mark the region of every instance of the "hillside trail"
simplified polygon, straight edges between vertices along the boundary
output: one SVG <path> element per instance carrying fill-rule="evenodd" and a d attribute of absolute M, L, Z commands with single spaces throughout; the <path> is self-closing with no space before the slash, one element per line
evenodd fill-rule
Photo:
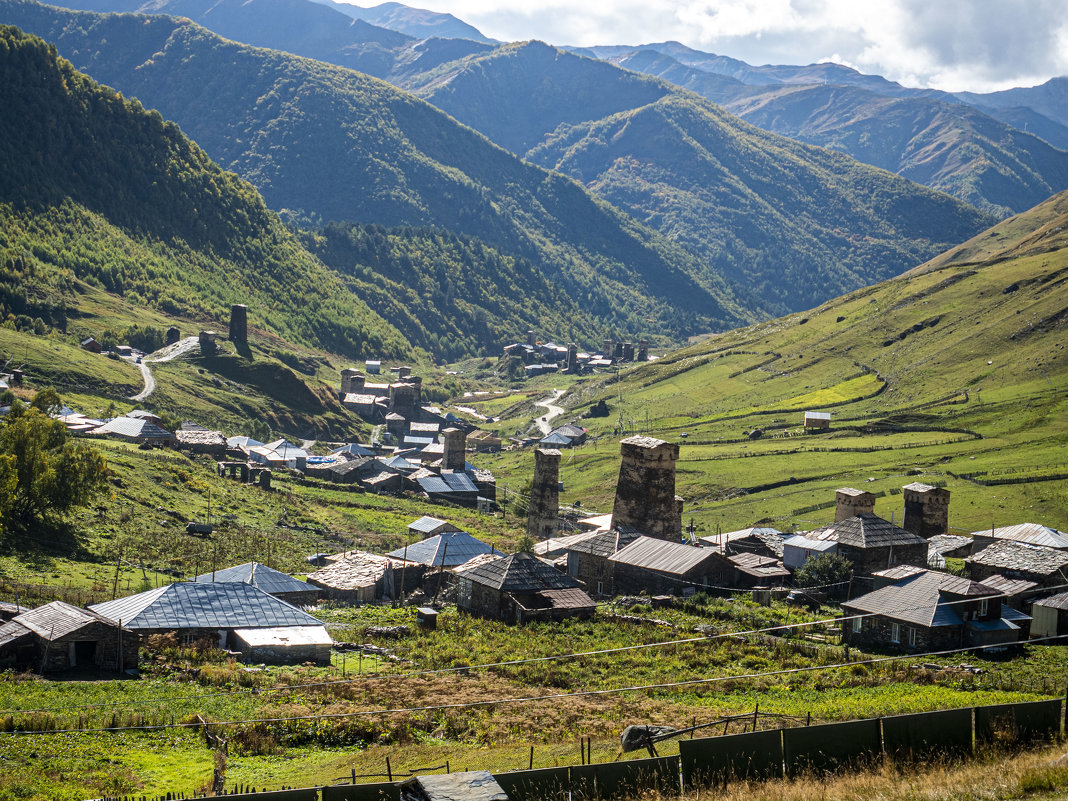
<path fill-rule="evenodd" d="M 551 420 L 565 413 L 564 409 L 554 403 L 557 400 L 564 394 L 564 390 L 554 389 L 551 395 L 534 402 L 535 406 L 545 407 L 547 413 L 536 420 L 536 424 L 543 435 L 548 435 L 552 429 Z"/>
<path fill-rule="evenodd" d="M 143 401 L 152 395 L 156 388 L 156 382 L 149 366 L 149 362 L 162 363 L 179 357 L 200 346 L 198 337 L 188 337 L 171 345 L 167 346 L 141 358 L 140 362 L 136 362 L 136 357 L 124 357 L 126 361 L 137 364 L 140 369 L 144 383 L 144 387 L 141 392 L 128 398 L 132 401 Z"/>

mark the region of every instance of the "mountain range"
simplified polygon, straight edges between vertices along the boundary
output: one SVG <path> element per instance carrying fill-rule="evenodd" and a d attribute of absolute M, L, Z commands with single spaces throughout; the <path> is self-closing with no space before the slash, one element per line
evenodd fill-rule
<path fill-rule="evenodd" d="M 271 207 L 313 220 L 437 227 L 480 240 L 506 255 L 528 260 L 617 335 L 677 338 L 812 304 L 826 297 L 900 272 L 987 226 L 994 218 L 883 171 L 746 126 L 700 98 L 666 83 L 535 43 L 495 48 L 438 66 L 407 82 L 468 125 L 515 143 L 545 142 L 562 124 L 587 125 L 586 143 L 553 139 L 553 148 L 525 155 L 544 166 L 563 169 L 577 182 L 521 161 L 437 109 L 366 75 L 222 39 L 187 21 L 64 11 L 21 0 L 2 0 L 2 16 L 53 42 L 83 70 L 172 118 L 214 158 L 255 184 Z M 632 134 L 601 150 L 589 146 L 602 126 L 620 125 L 619 113 L 633 115 Z M 701 182 L 686 173 L 696 143 Z M 537 114 L 508 114 L 524 96 Z M 584 107 L 603 94 L 595 126 Z M 524 76 L 538 85 L 536 94 L 516 83 Z M 799 188 L 822 188 L 810 201 Z"/>

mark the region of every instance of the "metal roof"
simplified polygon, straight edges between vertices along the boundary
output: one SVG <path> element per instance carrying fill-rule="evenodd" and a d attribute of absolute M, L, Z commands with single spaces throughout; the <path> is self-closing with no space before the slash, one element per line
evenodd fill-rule
<path fill-rule="evenodd" d="M 174 434 L 149 420 L 126 417 L 117 417 L 94 430 L 95 434 L 105 435 L 110 434 L 135 439 L 174 439 Z"/>
<path fill-rule="evenodd" d="M 706 562 L 723 559 L 718 553 L 711 549 L 677 543 L 644 536 L 640 536 L 631 543 L 610 557 L 609 561 L 681 576 Z"/>
<path fill-rule="evenodd" d="M 865 513 L 808 532 L 805 536 L 811 539 L 836 541 L 841 545 L 862 549 L 909 545 L 928 544 L 925 539 L 873 514 Z"/>
<path fill-rule="evenodd" d="M 963 620 L 952 603 L 954 598 L 967 597 L 979 598 L 1001 597 L 1001 592 L 980 583 L 933 571 L 925 571 L 920 574 L 864 595 L 843 604 L 843 609 L 870 613 L 927 627 L 961 625 Z M 943 592 L 952 598 L 944 598 Z"/>
<path fill-rule="evenodd" d="M 505 555 L 491 546 L 481 541 L 464 531 L 452 531 L 442 533 L 398 549 L 387 554 L 392 557 L 403 558 L 430 566 L 454 567 L 465 563 L 476 556 L 486 553 L 495 553 Z"/>
<path fill-rule="evenodd" d="M 1000 570 L 1012 570 L 1039 575 L 1051 575 L 1068 568 L 1068 553 L 1050 548 L 1022 543 L 1011 540 L 998 540 L 978 553 L 966 559 L 966 564 L 976 564 L 994 567 Z"/>
<path fill-rule="evenodd" d="M 558 445 L 567 446 L 572 444 L 571 438 L 559 433 L 552 433 L 539 440 L 539 444 L 548 445 Z"/>
<path fill-rule="evenodd" d="M 761 527 L 751 527 L 745 529 L 706 536 L 699 538 L 699 542 L 722 551 L 724 545 L 729 546 L 728 550 L 750 550 L 762 547 L 780 557 L 784 554 L 784 538 L 781 532 L 773 528 Z"/>
<path fill-rule="evenodd" d="M 357 443 L 349 443 L 334 451 L 334 453 L 346 453 L 358 456 L 374 456 L 375 452 L 371 449 Z"/>
<path fill-rule="evenodd" d="M 989 530 L 972 532 L 972 537 L 986 537 L 998 540 L 1008 540 L 1063 550 L 1068 550 L 1068 534 L 1044 525 L 1033 523 L 1021 523 Z"/>
<path fill-rule="evenodd" d="M 1035 601 L 1031 606 L 1039 606 L 1061 610 L 1068 611 L 1068 592 L 1065 592 Z"/>
<path fill-rule="evenodd" d="M 198 576 L 192 580 L 198 583 L 238 582 L 251 585 L 271 594 L 314 591 L 315 588 L 296 578 L 257 562 L 251 562 Z"/>
<path fill-rule="evenodd" d="M 1007 596 L 1012 596 L 1024 593 L 1039 587 L 1038 583 L 1024 579 L 1012 579 L 999 574 L 996 574 L 983 579 L 982 583 L 1003 593 Z"/>
<path fill-rule="evenodd" d="M 527 593 L 551 590 L 582 588 L 580 582 L 546 563 L 529 553 L 518 553 L 480 565 L 463 573 L 465 579 L 502 591 L 513 593 Z"/>
<path fill-rule="evenodd" d="M 291 605 L 247 584 L 234 582 L 210 583 L 181 582 L 164 586 L 136 595 L 92 606 L 90 610 L 112 620 L 121 619 L 125 627 L 132 629 L 186 629 L 190 628 L 223 629 L 321 625 L 320 621 Z"/>
<path fill-rule="evenodd" d="M 477 493 L 477 487 L 465 473 L 444 473 L 440 476 L 434 476 L 416 479 L 421 489 L 429 494 L 460 493 Z"/>
<path fill-rule="evenodd" d="M 460 530 L 446 521 L 430 516 L 422 516 L 408 525 L 408 530 L 427 534 L 431 534 L 437 531 L 442 526 L 447 526 L 451 530 Z"/>
<path fill-rule="evenodd" d="M 618 552 L 635 541 L 640 535 L 633 532 L 622 533 L 616 529 L 593 534 L 582 533 L 573 537 L 573 542 L 564 548 L 564 550 L 591 554 L 595 556 L 608 557 Z"/>
<path fill-rule="evenodd" d="M 115 626 L 114 621 L 88 610 L 73 606 L 62 601 L 55 601 L 20 614 L 10 622 L 16 623 L 46 640 L 56 640 L 94 623 L 104 623 L 109 626 Z M 124 629 L 127 622 L 123 621 Z"/>
<path fill-rule="evenodd" d="M 800 549 L 809 551 L 828 552 L 834 552 L 837 547 L 837 542 L 830 540 L 822 540 L 812 539 L 806 536 L 800 535 L 795 535 L 784 539 L 784 552 L 787 547 Z"/>
<path fill-rule="evenodd" d="M 316 626 L 293 626 L 244 629 L 235 633 L 236 637 L 250 646 L 272 646 L 281 647 L 307 645 L 332 645 L 333 641 L 323 625 Z"/>

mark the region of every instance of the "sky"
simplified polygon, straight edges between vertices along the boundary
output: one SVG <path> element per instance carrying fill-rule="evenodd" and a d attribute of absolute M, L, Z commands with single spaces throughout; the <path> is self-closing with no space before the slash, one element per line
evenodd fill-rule
<path fill-rule="evenodd" d="M 488 37 L 508 41 L 538 39 L 556 45 L 587 46 L 617 44 L 631 45 L 674 40 L 696 49 L 737 58 L 753 64 L 805 64 L 830 60 L 910 86 L 955 91 L 994 91 L 1015 86 L 1034 86 L 1058 75 L 1068 75 L 1068 8 L 1064 0 L 724 0 L 539 0 L 401 0 L 406 5 L 450 13 L 481 30 Z M 362 0 L 357 5 L 375 5 Z"/>

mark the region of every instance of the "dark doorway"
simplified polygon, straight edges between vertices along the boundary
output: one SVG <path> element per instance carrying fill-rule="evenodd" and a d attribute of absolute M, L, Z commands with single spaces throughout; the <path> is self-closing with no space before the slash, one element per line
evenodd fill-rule
<path fill-rule="evenodd" d="M 81 667 L 86 668 L 95 666 L 95 661 L 97 641 L 77 641 L 75 643 L 73 667 Z"/>

